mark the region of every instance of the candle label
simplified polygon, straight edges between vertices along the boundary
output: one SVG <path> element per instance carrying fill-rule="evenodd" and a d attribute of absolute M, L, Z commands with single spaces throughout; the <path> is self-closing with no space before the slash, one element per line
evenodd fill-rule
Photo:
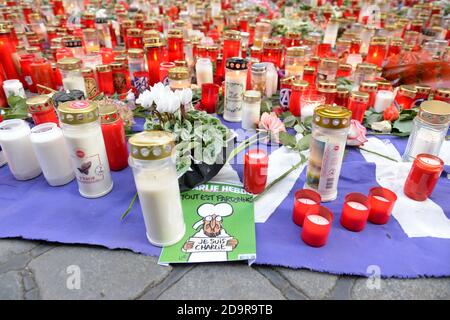
<path fill-rule="evenodd" d="M 291 93 L 291 89 L 286 88 L 282 88 L 280 91 L 280 97 L 279 99 L 280 105 L 286 108 L 289 106 L 289 102 Z"/>
<path fill-rule="evenodd" d="M 124 73 L 120 72 L 116 72 L 114 73 L 113 74 L 113 83 L 115 91 L 115 92 L 120 93 L 124 92 L 126 88 L 126 77 Z"/>
<path fill-rule="evenodd" d="M 97 87 L 96 80 L 93 78 L 85 78 L 85 85 L 87 94 L 89 99 L 90 99 L 96 96 L 98 92 Z"/>
<path fill-rule="evenodd" d="M 148 77 L 143 75 L 144 72 L 137 72 L 135 73 L 134 74 L 133 85 L 137 91 L 137 92 L 141 93 L 149 89 L 148 81 Z M 145 74 L 147 74 L 146 71 Z"/>
<path fill-rule="evenodd" d="M 226 100 L 225 107 L 227 112 L 237 117 L 240 113 L 242 109 L 243 98 L 244 88 L 244 84 L 241 82 L 235 82 L 227 81 L 225 90 L 226 94 Z"/>
<path fill-rule="evenodd" d="M 320 192 L 327 193 L 336 189 L 342 161 L 345 149 L 345 141 L 341 142 L 331 142 L 321 141 L 315 138 L 311 140 L 309 165 L 307 171 L 307 184 L 312 188 Z"/>
<path fill-rule="evenodd" d="M 87 155 L 87 151 L 80 149 L 76 149 L 72 157 L 76 166 L 75 174 L 78 181 L 84 184 L 89 184 L 96 183 L 105 179 L 105 168 L 103 164 L 102 165 L 102 160 L 99 154 Z"/>

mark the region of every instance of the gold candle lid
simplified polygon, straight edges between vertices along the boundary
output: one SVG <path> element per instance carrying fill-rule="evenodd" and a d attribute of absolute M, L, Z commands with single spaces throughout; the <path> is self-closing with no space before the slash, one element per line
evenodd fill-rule
<path fill-rule="evenodd" d="M 400 92 L 406 96 L 412 98 L 414 98 L 417 93 L 417 90 L 414 85 L 401 85 L 399 89 Z"/>
<path fill-rule="evenodd" d="M 350 94 L 350 92 L 348 88 L 343 87 L 339 87 L 338 89 L 337 87 L 337 97 L 342 98 L 347 98 Z"/>
<path fill-rule="evenodd" d="M 342 63 L 338 65 L 338 68 L 339 70 L 348 71 L 352 70 L 352 65 L 350 64 Z"/>
<path fill-rule="evenodd" d="M 224 39 L 229 40 L 240 40 L 241 38 L 241 33 L 239 31 L 233 30 L 228 30 L 224 32 Z"/>
<path fill-rule="evenodd" d="M 172 156 L 175 148 L 175 138 L 173 134 L 168 132 L 162 131 L 145 131 L 134 135 L 129 139 L 130 149 L 130 157 L 141 160 L 158 160 L 166 158 Z"/>
<path fill-rule="evenodd" d="M 160 38 L 152 37 L 153 38 L 148 38 L 144 41 L 145 43 L 145 49 L 151 48 L 162 47 L 164 46 L 164 44 Z"/>
<path fill-rule="evenodd" d="M 387 43 L 387 39 L 386 37 L 376 36 L 374 37 L 372 37 L 370 43 L 372 45 L 386 45 Z"/>
<path fill-rule="evenodd" d="M 313 121 L 317 125 L 324 128 L 331 129 L 340 129 L 349 127 L 351 118 L 351 111 L 343 107 L 339 106 L 326 105 L 322 105 L 317 107 L 314 111 Z"/>
<path fill-rule="evenodd" d="M 352 91 L 350 95 L 352 99 L 353 99 L 358 102 L 367 102 L 369 99 L 369 94 L 367 92 L 357 91 Z"/>
<path fill-rule="evenodd" d="M 143 50 L 141 49 L 129 49 L 128 52 L 128 56 L 131 58 L 142 58 L 143 56 Z"/>
<path fill-rule="evenodd" d="M 305 52 L 304 47 L 296 46 L 298 47 L 290 47 L 286 49 L 286 56 L 293 57 L 301 57 L 305 56 Z"/>
<path fill-rule="evenodd" d="M 94 72 L 92 68 L 86 67 L 82 69 L 81 68 L 82 75 L 83 77 L 87 77 L 94 76 Z"/>
<path fill-rule="evenodd" d="M 281 44 L 279 40 L 273 39 L 268 39 L 263 42 L 263 49 L 281 49 Z"/>
<path fill-rule="evenodd" d="M 143 35 L 143 31 L 141 29 L 135 28 L 129 28 L 131 29 L 127 29 L 127 36 L 142 37 Z"/>
<path fill-rule="evenodd" d="M 358 63 L 356 67 L 356 70 L 364 72 L 375 72 L 377 69 L 377 65 L 368 63 Z"/>
<path fill-rule="evenodd" d="M 155 20 L 147 20 L 143 22 L 144 29 L 157 29 L 158 25 L 158 22 Z"/>
<path fill-rule="evenodd" d="M 316 70 L 314 67 L 310 66 L 305 66 L 303 72 L 305 74 L 313 74 L 317 71 Z"/>
<path fill-rule="evenodd" d="M 418 116 L 425 121 L 432 124 L 448 124 L 450 120 L 450 104 L 442 101 L 434 100 L 426 101 L 421 103 L 419 111 Z"/>
<path fill-rule="evenodd" d="M 170 69 L 169 68 L 168 77 L 171 80 L 182 80 L 189 79 L 190 75 L 189 74 L 189 69 L 186 67 L 181 66 L 177 67 L 174 67 Z"/>
<path fill-rule="evenodd" d="M 83 100 L 79 101 L 71 101 L 59 104 L 58 109 L 61 122 L 66 124 L 73 125 L 78 125 L 85 124 L 97 121 L 99 116 L 98 105 L 96 102 L 90 101 Z"/>
<path fill-rule="evenodd" d="M 323 81 L 319 81 L 318 86 L 317 88 L 318 92 L 332 93 L 336 92 L 337 88 L 337 84 L 335 81 L 329 80 L 321 80 Z"/>
<path fill-rule="evenodd" d="M 309 82 L 302 80 L 295 80 L 292 84 L 292 90 L 301 90 L 299 91 L 307 90 L 309 86 Z"/>
<path fill-rule="evenodd" d="M 429 85 L 423 84 L 416 84 L 415 87 L 417 91 L 417 93 L 425 94 L 429 94 L 431 91 L 431 87 Z"/>
<path fill-rule="evenodd" d="M 298 39 L 296 40 L 301 39 L 301 32 L 293 31 L 288 31 L 287 33 L 286 31 L 285 38 L 292 40 L 296 39 Z"/>
<path fill-rule="evenodd" d="M 162 39 L 161 38 L 160 34 L 158 30 L 145 30 L 143 33 L 143 37 L 146 38 L 158 38 Z"/>
<path fill-rule="evenodd" d="M 116 106 L 112 104 L 99 103 L 98 105 L 99 111 L 99 115 L 101 120 L 101 124 L 106 124 L 113 123 L 119 120 L 120 120 L 120 115 Z"/>
<path fill-rule="evenodd" d="M 450 98 L 450 88 L 440 88 L 435 91 L 435 95 L 442 98 Z"/>
<path fill-rule="evenodd" d="M 114 62 L 110 64 L 112 70 L 118 70 L 123 68 L 123 63 L 119 62 Z"/>
<path fill-rule="evenodd" d="M 122 27 L 126 29 L 135 27 L 135 22 L 132 20 L 123 20 L 121 24 Z"/>
<path fill-rule="evenodd" d="M 172 29 L 168 30 L 168 32 L 167 37 L 170 38 L 183 38 L 183 31 L 179 29 Z"/>
<path fill-rule="evenodd" d="M 59 60 L 57 63 L 58 68 L 62 69 L 63 70 L 74 70 L 79 69 L 82 67 L 82 63 L 81 59 L 69 57 L 67 57 Z"/>
<path fill-rule="evenodd" d="M 376 81 L 362 81 L 360 85 L 360 90 L 363 89 L 364 89 L 365 92 L 376 92 L 378 88 L 378 85 Z"/>
<path fill-rule="evenodd" d="M 96 66 L 96 71 L 99 73 L 103 73 L 112 71 L 111 70 L 111 69 L 110 65 L 105 64 L 101 64 Z"/>
<path fill-rule="evenodd" d="M 26 104 L 29 112 L 33 114 L 35 113 L 44 112 L 53 109 L 53 103 L 51 97 L 47 95 L 38 95 L 33 97 L 26 100 Z"/>
<path fill-rule="evenodd" d="M 256 90 L 248 90 L 244 92 L 244 96 L 243 97 L 244 101 L 249 102 L 257 102 L 261 101 L 261 92 Z"/>

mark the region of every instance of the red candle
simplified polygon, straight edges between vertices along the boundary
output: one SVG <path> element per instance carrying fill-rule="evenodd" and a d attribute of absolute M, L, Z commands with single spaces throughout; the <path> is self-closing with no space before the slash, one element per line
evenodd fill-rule
<path fill-rule="evenodd" d="M 343 77 L 350 77 L 352 70 L 352 65 L 348 64 L 340 64 L 339 63 L 338 68 L 336 75 L 336 78 Z"/>
<path fill-rule="evenodd" d="M 337 84 L 335 81 L 331 80 L 321 80 L 323 81 L 319 81 L 317 88 L 317 93 L 320 95 L 325 97 L 325 104 L 327 104 L 332 105 L 335 101 L 335 100 L 337 93 Z"/>
<path fill-rule="evenodd" d="M 64 8 L 63 1 L 61 0 L 53 0 L 53 12 L 55 16 L 64 14 L 65 13 Z"/>
<path fill-rule="evenodd" d="M 399 38 L 395 38 L 393 39 L 392 39 L 389 45 L 387 54 L 387 58 L 393 57 L 394 56 L 400 54 L 403 44 L 403 39 Z"/>
<path fill-rule="evenodd" d="M 375 64 L 379 67 L 381 67 L 387 54 L 387 47 L 386 38 L 382 37 L 374 37 L 369 46 L 368 51 L 366 58 L 366 62 L 369 63 Z"/>
<path fill-rule="evenodd" d="M 15 51 L 12 41 L 11 36 L 10 38 L 11 32 L 6 29 L 0 29 L 0 64 L 2 65 L 6 75 L 7 79 L 21 79 L 15 67 L 14 61 L 12 55 Z"/>
<path fill-rule="evenodd" d="M 244 157 L 244 187 L 246 191 L 254 194 L 258 194 L 264 191 L 267 179 L 268 161 L 268 157 L 267 153 L 258 149 L 254 149 L 247 152 Z"/>
<path fill-rule="evenodd" d="M 97 81 L 95 77 L 94 70 L 90 68 L 83 68 L 82 70 L 81 68 L 82 75 L 84 79 L 87 96 L 88 99 L 91 99 L 98 95 L 98 90 Z"/>
<path fill-rule="evenodd" d="M 386 224 L 390 218 L 392 210 L 397 199 L 396 194 L 392 191 L 388 189 L 380 187 L 375 187 L 370 189 L 368 198 L 369 204 L 369 216 L 368 220 L 375 224 Z"/>
<path fill-rule="evenodd" d="M 301 227 L 303 224 L 306 214 L 312 209 L 320 206 L 321 201 L 321 197 L 319 193 L 318 193 L 313 190 L 305 189 L 301 189 L 296 192 L 294 197 L 293 218 L 293 222 L 297 225 Z"/>
<path fill-rule="evenodd" d="M 415 98 L 417 91 L 415 87 L 410 85 L 401 85 L 399 89 L 395 98 L 395 102 L 398 108 L 405 109 L 411 109 L 415 100 Z"/>
<path fill-rule="evenodd" d="M 281 65 L 283 49 L 280 42 L 278 40 L 272 39 L 268 39 L 263 42 L 262 62 L 270 62 L 272 63 L 280 69 Z"/>
<path fill-rule="evenodd" d="M 142 49 L 143 47 L 143 32 L 141 29 L 137 28 L 131 28 L 127 30 L 127 41 L 126 45 L 127 49 Z"/>
<path fill-rule="evenodd" d="M 175 63 L 171 62 L 162 62 L 160 65 L 159 73 L 159 77 L 160 81 L 161 82 L 165 85 L 169 85 L 168 74 L 170 69 L 174 67 L 175 67 Z"/>
<path fill-rule="evenodd" d="M 252 46 L 251 48 L 250 46 L 250 55 L 253 59 L 254 58 L 258 59 L 258 61 L 261 61 L 262 57 L 262 52 L 261 48 Z"/>
<path fill-rule="evenodd" d="M 57 89 L 58 90 L 60 90 L 62 88 L 63 88 L 62 76 L 58 67 L 57 68 L 57 64 L 54 62 L 51 63 L 52 72 L 52 76 L 53 82 Z"/>
<path fill-rule="evenodd" d="M 20 67 L 21 65 L 22 76 L 24 80 L 24 87 L 28 88 L 30 92 L 36 93 L 37 91 L 36 84 L 32 82 L 32 77 L 30 65 L 34 60 L 34 54 L 23 54 L 19 56 Z"/>
<path fill-rule="evenodd" d="M 107 48 L 103 47 L 100 49 L 100 53 L 102 57 L 102 64 L 109 64 L 114 62 L 114 58 L 113 51 L 111 48 Z"/>
<path fill-rule="evenodd" d="M 300 100 L 303 95 L 307 92 L 309 87 L 309 83 L 307 81 L 301 80 L 297 80 L 299 81 L 295 81 L 292 85 L 291 94 L 289 100 L 289 109 L 292 114 L 297 117 L 301 116 Z"/>
<path fill-rule="evenodd" d="M 6 79 L 6 77 L 2 68 L 0 64 L 0 89 L 1 87 L 0 94 L 0 108 L 7 108 L 8 106 L 7 99 L 5 93 L 3 89 L 3 81 L 7 80 Z M 0 121 L 1 123 L 1 119 L 0 117 Z"/>
<path fill-rule="evenodd" d="M 315 68 L 311 66 L 306 66 L 304 67 L 303 76 L 303 80 L 308 82 L 309 84 L 310 89 L 311 89 L 315 88 L 316 76 L 317 73 Z"/>
<path fill-rule="evenodd" d="M 375 102 L 376 95 L 378 90 L 378 86 L 376 81 L 365 81 L 361 82 L 359 87 L 359 91 L 368 93 L 369 94 L 368 107 L 369 108 L 373 107 Z"/>
<path fill-rule="evenodd" d="M 286 48 L 300 46 L 301 44 L 301 34 L 300 32 L 290 31 L 291 32 L 286 32 L 286 33 L 282 41 L 282 43 L 285 47 Z"/>
<path fill-rule="evenodd" d="M 47 95 L 39 95 L 33 97 L 26 100 L 26 103 L 29 113 L 31 113 L 32 118 L 35 125 L 38 125 L 43 123 L 52 122 L 58 125 L 59 123 L 57 115 L 50 97 Z"/>
<path fill-rule="evenodd" d="M 352 39 L 351 42 L 349 53 L 352 54 L 359 54 L 360 51 L 361 41 L 360 39 Z"/>
<path fill-rule="evenodd" d="M 226 61 L 228 58 L 235 57 L 239 57 L 241 52 L 241 43 L 240 45 L 241 37 L 240 32 L 235 30 L 227 30 L 224 34 L 223 48 L 222 57 L 222 61 Z M 224 73 L 225 64 L 224 62 L 221 66 L 221 70 L 222 76 Z"/>
<path fill-rule="evenodd" d="M 149 78 L 149 85 L 152 86 L 157 83 L 161 81 L 160 76 L 160 65 L 162 61 L 163 63 L 164 57 L 164 45 L 159 38 L 153 38 L 154 41 L 146 44 L 145 47 L 147 62 Z"/>
<path fill-rule="evenodd" d="M 440 88 L 436 90 L 433 97 L 434 100 L 443 101 L 449 103 L 450 103 L 450 88 Z"/>
<path fill-rule="evenodd" d="M 101 122 L 101 127 L 106 149 L 109 165 L 111 170 L 116 171 L 124 169 L 128 164 L 128 151 L 124 127 L 124 123 L 118 112 L 117 108 L 113 105 L 102 105 L 99 107 Z"/>
<path fill-rule="evenodd" d="M 341 88 L 343 87 L 339 88 L 338 87 L 335 100 L 335 104 L 339 106 L 343 106 L 343 107 L 347 108 L 350 93 L 349 90 L 346 88 Z"/>
<path fill-rule="evenodd" d="M 170 29 L 168 35 L 167 34 L 168 55 L 168 59 L 171 63 L 172 62 L 179 60 L 184 60 L 184 48 L 183 31 L 178 29 Z"/>
<path fill-rule="evenodd" d="M 368 107 L 369 98 L 369 94 L 365 92 L 356 91 L 352 92 L 351 92 L 347 107 L 352 113 L 352 119 L 357 120 L 362 123 L 364 116 L 364 114 Z"/>
<path fill-rule="evenodd" d="M 30 68 L 32 76 L 32 81 L 37 85 L 41 85 L 49 88 L 56 89 L 56 87 L 53 81 L 53 74 L 50 62 L 49 62 L 42 58 L 37 58 L 30 64 Z M 48 93 L 48 90 L 37 87 L 38 93 Z"/>
<path fill-rule="evenodd" d="M 436 185 L 443 170 L 444 163 L 442 159 L 433 155 L 427 154 L 419 154 L 414 161 L 404 186 L 404 193 L 410 198 L 417 201 L 425 201 L 432 193 Z"/>
<path fill-rule="evenodd" d="M 345 197 L 343 209 L 340 221 L 341 225 L 347 229 L 351 231 L 359 232 L 363 230 L 366 224 L 369 214 L 369 204 L 367 196 L 360 193 L 350 193 Z"/>
<path fill-rule="evenodd" d="M 331 44 L 327 43 L 322 43 L 317 46 L 317 55 L 322 58 L 327 57 L 333 56 Z"/>
<path fill-rule="evenodd" d="M 207 113 L 211 114 L 216 112 L 217 103 L 218 103 L 219 86 L 213 83 L 204 83 L 202 85 L 201 98 L 201 102 L 202 110 L 206 111 Z"/>
<path fill-rule="evenodd" d="M 303 224 L 303 228 L 301 233 L 301 237 L 304 242 L 308 245 L 314 247 L 321 247 L 325 245 L 327 241 L 330 232 L 333 219 L 333 215 L 330 210 L 325 207 L 321 206 L 311 208 L 306 214 Z"/>
<path fill-rule="evenodd" d="M 285 109 L 289 107 L 289 103 L 292 90 L 292 85 L 295 79 L 294 75 L 291 77 L 287 77 L 283 78 L 280 82 L 280 92 L 279 103 L 281 107 Z"/>
<path fill-rule="evenodd" d="M 115 62 L 110 65 L 112 69 L 113 80 L 114 90 L 116 93 L 121 94 L 126 93 L 130 88 L 131 87 L 130 82 L 128 79 L 129 74 L 127 69 L 123 63 L 119 62 Z"/>
<path fill-rule="evenodd" d="M 96 68 L 98 83 L 99 91 L 105 94 L 106 95 L 113 95 L 115 91 L 114 88 L 113 80 L 113 76 L 111 68 L 109 65 L 97 65 Z"/>

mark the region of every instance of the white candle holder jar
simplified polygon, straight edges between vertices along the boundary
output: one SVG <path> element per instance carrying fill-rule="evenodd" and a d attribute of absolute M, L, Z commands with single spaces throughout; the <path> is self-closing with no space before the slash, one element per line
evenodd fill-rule
<path fill-rule="evenodd" d="M 60 118 L 61 126 L 66 142 L 73 170 L 77 179 L 80 194 L 84 197 L 89 198 L 97 198 L 107 194 L 113 189 L 113 182 L 111 177 L 109 165 L 99 119 L 98 105 L 94 102 L 84 101 L 69 101 L 59 105 L 58 109 Z"/>
<path fill-rule="evenodd" d="M 228 58 L 226 62 L 225 87 L 225 97 L 224 112 L 223 116 L 226 121 L 235 122 L 240 122 L 242 118 L 242 113 L 243 95 L 246 89 L 247 75 L 247 63 L 245 59 L 237 57 Z"/>
<path fill-rule="evenodd" d="M 58 67 L 61 73 L 63 85 L 65 90 L 79 90 L 83 92 L 86 98 L 87 96 L 85 81 L 81 71 L 82 65 L 82 61 L 77 58 L 64 58 L 58 61 Z"/>
<path fill-rule="evenodd" d="M 166 246 L 174 244 L 181 240 L 185 233 L 185 226 L 181 203 L 180 193 L 174 158 L 175 148 L 174 136 L 170 133 L 161 131 L 147 131 L 136 134 L 129 139 L 130 149 L 129 165 L 132 169 L 146 228 L 147 237 L 150 243 L 157 246 Z"/>
<path fill-rule="evenodd" d="M 16 180 L 27 180 L 32 179 L 40 175 L 42 173 L 39 163 L 33 150 L 30 138 L 30 127 L 24 120 L 16 119 L 6 120 L 0 123 L 0 145 L 3 151 L 5 157 L 8 163 L 9 168 Z"/>
<path fill-rule="evenodd" d="M 413 127 L 404 153 L 402 159 L 407 162 L 413 161 L 418 154 L 424 153 L 438 156 L 443 142 L 449 128 L 450 118 L 450 104 L 440 101 L 433 100 L 429 101 L 424 101 L 420 106 L 419 112 L 413 121 Z"/>

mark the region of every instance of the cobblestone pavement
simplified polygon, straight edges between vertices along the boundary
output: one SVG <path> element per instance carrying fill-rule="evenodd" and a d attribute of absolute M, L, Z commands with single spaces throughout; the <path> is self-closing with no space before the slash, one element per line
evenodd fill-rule
<path fill-rule="evenodd" d="M 148 257 L 123 250 L 108 250 L 103 248 L 90 246 L 70 246 L 43 242 L 9 239 L 0 241 L 0 299 L 450 299 L 450 278 L 439 278 L 404 280 L 397 279 L 381 280 L 380 289 L 373 289 L 373 285 L 369 285 L 366 278 L 333 275 L 302 270 L 258 266 L 250 267 L 244 264 L 207 264 L 169 267 L 159 266 L 155 257 Z M 203 285 L 206 278 L 209 285 Z"/>

